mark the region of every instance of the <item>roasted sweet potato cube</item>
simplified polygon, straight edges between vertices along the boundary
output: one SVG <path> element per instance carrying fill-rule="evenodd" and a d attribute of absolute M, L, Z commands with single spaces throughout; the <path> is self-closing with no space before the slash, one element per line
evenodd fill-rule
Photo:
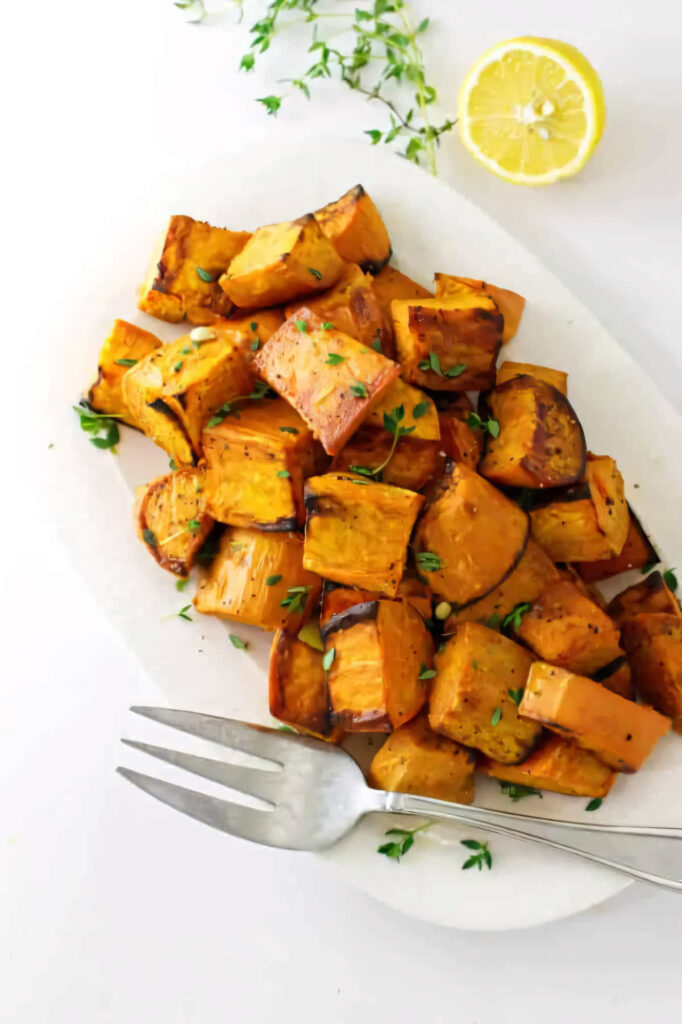
<path fill-rule="evenodd" d="M 331 322 L 339 330 L 388 357 L 393 357 L 393 338 L 391 324 L 386 319 L 373 289 L 372 278 L 356 264 L 348 264 L 334 286 L 318 296 L 306 299 L 306 306 L 324 322 Z M 286 319 L 294 315 L 300 306 L 299 302 L 287 305 L 284 311 Z"/>
<path fill-rule="evenodd" d="M 393 451 L 393 436 L 382 428 L 362 426 L 350 439 L 340 453 L 336 455 L 330 467 L 331 471 L 353 471 L 369 477 L 368 471 L 383 466 L 377 478 L 390 485 L 417 491 L 421 489 L 436 472 L 442 460 L 439 454 L 441 444 L 437 441 L 414 440 L 412 436 L 401 437 Z"/>
<path fill-rule="evenodd" d="M 608 605 L 608 613 L 617 625 L 622 628 L 628 620 L 642 613 L 660 613 L 682 616 L 679 603 L 674 595 L 667 585 L 663 576 L 659 571 L 653 571 L 644 580 L 625 589 L 615 596 Z"/>
<path fill-rule="evenodd" d="M 326 655 L 333 649 L 335 653 L 327 677 L 332 719 L 347 731 L 390 731 L 408 721 L 418 713 L 426 699 L 425 682 L 419 676 L 432 665 L 433 642 L 419 614 L 407 602 L 379 600 L 353 606 L 331 618 L 322 629 Z"/>
<path fill-rule="evenodd" d="M 220 279 L 220 287 L 237 307 L 260 308 L 282 304 L 311 293 L 324 291 L 332 286 L 341 275 L 344 266 L 343 262 L 323 233 L 312 215 L 307 215 L 296 220 L 265 226 L 257 229 Z"/>
<path fill-rule="evenodd" d="M 304 525 L 303 481 L 314 472 L 316 442 L 307 426 L 290 405 L 280 398 L 246 402 L 234 407 L 234 413 L 209 421 L 202 434 L 201 443 L 207 464 L 206 483 L 206 502 L 211 514 L 220 522 L 269 530 L 292 530 Z"/>
<path fill-rule="evenodd" d="M 458 627 L 435 659 L 436 672 L 429 700 L 429 720 L 431 728 L 466 746 L 474 747 L 493 759 L 509 764 L 515 764 L 525 759 L 540 739 L 542 728 L 520 717 L 512 694 L 523 688 L 532 660 L 530 653 L 503 635 L 476 623 L 466 623 Z"/>
<path fill-rule="evenodd" d="M 204 487 L 205 480 L 203 468 L 183 468 L 155 479 L 140 489 L 135 502 L 135 516 L 138 533 L 148 550 L 163 569 L 182 577 L 187 576 L 194 563 L 195 556 L 206 540 L 213 526 L 213 520 L 206 510 Z"/>
<path fill-rule="evenodd" d="M 322 320 L 302 306 L 293 318 L 288 319 L 255 357 L 254 366 L 264 379 L 298 411 L 320 441 L 328 454 L 336 455 L 400 373 L 399 366 L 340 331 L 324 328 Z"/>
<path fill-rule="evenodd" d="M 615 773 L 593 753 L 558 735 L 552 735 L 522 763 L 515 765 L 507 765 L 488 759 L 480 759 L 478 769 L 492 777 L 505 782 L 574 796 L 602 798 L 608 794 L 615 779 Z"/>
<path fill-rule="evenodd" d="M 488 435 L 485 454 L 480 464 L 480 473 L 497 485 L 533 488 L 568 486 L 582 479 L 585 471 L 586 451 L 584 434 L 574 410 L 564 395 L 545 381 L 521 374 L 494 388 L 485 398 L 486 411 L 500 425 L 497 436 Z"/>
<path fill-rule="evenodd" d="M 277 630 L 274 635 L 270 654 L 269 675 L 269 705 L 271 714 L 276 718 L 296 728 L 321 737 L 329 736 L 331 729 L 326 680 L 322 661 L 323 653 L 297 638 L 297 633 Z"/>
<path fill-rule="evenodd" d="M 497 368 L 496 386 L 499 386 L 518 376 L 529 376 L 552 386 L 563 395 L 567 395 L 567 386 L 568 376 L 566 372 L 543 366 L 528 363 L 509 361 L 505 361 Z"/>
<path fill-rule="evenodd" d="M 682 732 L 682 618 L 679 613 L 642 613 L 626 620 L 623 629 L 623 642 L 630 660 L 635 687 L 639 695 L 658 711 L 673 719 L 673 728 L 678 732 Z"/>
<path fill-rule="evenodd" d="M 321 627 L 324 628 L 334 616 L 344 613 L 354 606 L 380 600 L 382 596 L 380 592 L 344 587 L 326 579 L 324 589 L 320 621 Z M 401 580 L 395 600 L 405 601 L 419 613 L 424 620 L 429 619 L 431 612 L 431 597 L 429 588 L 413 576 L 407 575 Z"/>
<path fill-rule="evenodd" d="M 592 679 L 613 692 L 627 699 L 633 700 L 635 695 L 632 683 L 632 675 L 627 656 L 621 656 L 591 675 Z"/>
<path fill-rule="evenodd" d="M 236 231 L 215 227 L 187 216 L 172 216 L 155 252 L 139 297 L 138 308 L 162 320 L 178 322 L 186 317 L 195 324 L 209 324 L 230 312 L 232 304 L 218 284 L 218 280 L 251 237 L 249 232 Z"/>
<path fill-rule="evenodd" d="M 530 511 L 532 534 L 555 562 L 580 562 L 611 558 L 622 551 L 627 536 L 629 524 L 629 511 L 624 495 L 624 483 L 615 461 L 607 456 L 594 456 L 588 453 L 585 482 L 545 505 Z"/>
<path fill-rule="evenodd" d="M 398 357 L 402 365 L 402 377 L 409 382 L 438 391 L 479 391 L 488 389 L 494 384 L 496 359 L 500 348 L 503 322 L 495 303 L 484 294 L 471 290 L 470 294 L 454 298 L 414 300 L 394 300 L 391 306 Z"/>
<path fill-rule="evenodd" d="M 448 464 L 439 486 L 439 494 L 426 508 L 418 523 L 413 544 L 418 572 L 427 579 L 434 594 L 460 606 L 480 599 L 497 587 L 513 571 L 523 555 L 528 538 L 528 519 L 524 512 L 489 483 L 464 464 Z"/>
<path fill-rule="evenodd" d="M 359 264 L 364 271 L 374 274 L 378 273 L 387 262 L 391 254 L 391 244 L 387 230 L 373 201 L 362 185 L 356 185 L 337 200 L 315 211 L 314 216 L 322 231 L 342 259 L 349 263 Z"/>
<path fill-rule="evenodd" d="M 437 273 L 435 277 L 437 298 L 460 294 L 462 286 L 466 288 L 473 288 L 482 292 L 495 302 L 504 319 L 504 327 L 502 339 L 504 344 L 511 340 L 517 332 L 525 304 L 525 299 L 517 293 L 480 280 Z"/>
<path fill-rule="evenodd" d="M 235 308 L 224 326 L 226 335 L 228 331 L 237 331 L 242 341 L 245 354 L 248 360 L 254 359 L 256 353 L 283 324 L 285 317 L 281 308 L 271 308 L 247 311 Z"/>
<path fill-rule="evenodd" d="M 92 409 L 100 413 L 108 413 L 120 418 L 125 422 L 133 426 L 137 425 L 128 408 L 123 395 L 122 384 L 123 378 L 130 368 L 150 353 L 161 346 L 162 342 L 152 333 L 124 320 L 116 319 L 100 353 L 98 364 L 98 377 L 88 392 L 87 399 Z"/>
<path fill-rule="evenodd" d="M 440 440 L 439 414 L 432 399 L 423 392 L 405 383 L 402 379 L 398 378 L 383 394 L 378 402 L 367 415 L 365 422 L 366 426 L 374 426 L 385 429 L 384 415 L 402 411 L 403 415 L 399 422 L 409 433 L 410 437 L 415 440 Z"/>
<path fill-rule="evenodd" d="M 407 490 L 368 480 L 364 477 L 337 473 L 329 473 L 308 480 L 305 485 L 305 501 L 307 514 L 304 562 L 305 568 L 338 582 L 395 596 L 404 571 L 407 547 L 414 522 L 423 501 L 422 496 Z"/>
<path fill-rule="evenodd" d="M 217 555 L 202 575 L 194 601 L 197 611 L 225 617 L 271 630 L 280 628 L 295 632 L 319 604 L 322 580 L 302 566 L 303 539 L 295 533 L 271 532 L 230 527 L 221 536 Z"/>
<path fill-rule="evenodd" d="M 548 584 L 529 610 L 523 615 L 517 635 L 540 658 L 578 674 L 591 675 L 623 655 L 619 631 L 610 618 L 573 583 L 566 580 L 558 580 Z"/>
<path fill-rule="evenodd" d="M 632 569 L 641 568 L 649 564 L 655 564 L 659 559 L 654 548 L 630 506 L 629 511 L 629 523 L 626 541 L 620 554 L 611 558 L 579 563 L 576 567 L 582 578 L 589 583 L 598 582 Z"/>
<path fill-rule="evenodd" d="M 483 434 L 480 428 L 471 427 L 458 411 L 445 409 L 438 413 L 441 435 L 441 446 L 446 455 L 457 463 L 464 463 L 475 471 L 483 452 Z"/>
<path fill-rule="evenodd" d="M 414 300 L 434 297 L 433 292 L 418 283 L 392 266 L 387 265 L 373 278 L 373 288 L 385 316 L 392 325 L 391 303 L 395 299 Z"/>
<path fill-rule="evenodd" d="M 475 783 L 474 771 L 475 759 L 472 751 L 435 732 L 429 727 L 427 714 L 420 714 L 408 723 L 395 730 L 375 755 L 369 768 L 368 781 L 372 787 L 392 792 L 410 793 L 461 804 L 469 804 L 473 802 Z"/>
<path fill-rule="evenodd" d="M 477 622 L 495 627 L 500 626 L 517 605 L 533 603 L 549 583 L 560 578 L 558 570 L 541 547 L 530 538 L 517 566 L 505 580 L 485 597 L 460 609 L 455 609 L 445 622 L 445 632 L 449 633 L 459 624 L 465 622 Z"/>
<path fill-rule="evenodd" d="M 180 463 L 186 464 L 193 459 L 184 446 L 188 443 L 196 454 L 200 454 L 201 431 L 206 422 L 231 399 L 248 396 L 251 392 L 253 379 L 240 341 L 229 328 L 222 329 L 216 326 L 210 328 L 212 336 L 200 341 L 186 335 L 152 352 L 128 371 L 123 382 L 123 394 L 132 414 L 143 431 Z M 184 444 L 175 441 L 178 428 L 184 436 Z M 169 430 L 172 425 L 172 434 L 169 442 Z"/>
<path fill-rule="evenodd" d="M 519 710 L 521 716 L 539 723 L 573 741 L 583 748 L 593 751 L 599 758 L 616 771 L 633 772 L 639 769 L 659 739 L 669 731 L 671 720 L 648 707 L 636 704 L 612 692 L 587 677 L 574 674 L 565 669 L 539 661 L 532 664 Z"/>

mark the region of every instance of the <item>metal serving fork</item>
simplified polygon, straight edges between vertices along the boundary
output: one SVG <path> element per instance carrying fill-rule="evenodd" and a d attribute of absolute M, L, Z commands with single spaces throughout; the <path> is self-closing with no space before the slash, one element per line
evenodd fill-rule
<path fill-rule="evenodd" d="M 160 723 L 261 759 L 262 767 L 246 767 L 131 740 L 122 740 L 128 745 L 178 767 L 265 802 L 268 806 L 260 809 L 217 798 L 121 767 L 117 769 L 124 777 L 159 800 L 196 819 L 228 833 L 257 843 L 295 850 L 320 850 L 333 844 L 353 828 L 363 815 L 373 812 L 392 812 L 455 821 L 566 852 L 677 892 L 682 891 L 682 828 L 594 824 L 561 821 L 450 803 L 414 795 L 380 791 L 368 787 L 360 768 L 346 751 L 312 738 L 195 712 L 135 706 L 132 711 Z"/>

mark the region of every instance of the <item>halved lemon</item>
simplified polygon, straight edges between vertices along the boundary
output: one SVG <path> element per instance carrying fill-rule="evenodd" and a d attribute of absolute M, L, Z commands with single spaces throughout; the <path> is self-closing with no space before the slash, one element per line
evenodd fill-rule
<path fill-rule="evenodd" d="M 522 37 L 501 43 L 487 51 L 472 67 L 460 89 L 458 111 L 461 138 L 467 148 L 480 163 L 509 182 L 528 185 L 548 184 L 575 174 L 586 164 L 601 137 L 605 122 L 605 106 L 601 82 L 592 65 L 574 46 L 552 39 Z"/>

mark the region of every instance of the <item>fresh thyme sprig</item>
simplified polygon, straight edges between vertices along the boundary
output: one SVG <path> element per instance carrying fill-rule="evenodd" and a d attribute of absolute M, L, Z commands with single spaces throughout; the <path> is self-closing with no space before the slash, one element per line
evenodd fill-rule
<path fill-rule="evenodd" d="M 311 100 L 311 84 L 317 80 L 337 78 L 353 91 L 383 105 L 388 116 L 388 125 L 364 130 L 372 144 L 401 142 L 400 155 L 417 164 L 424 162 L 432 174 L 437 175 L 437 150 L 442 135 L 452 130 L 456 122 L 448 117 L 436 124 L 431 115 L 432 106 L 438 99 L 436 90 L 427 79 L 420 39 L 429 28 L 430 20 L 425 18 L 415 25 L 407 0 L 374 0 L 363 5 L 357 4 L 352 12 L 325 9 L 337 5 L 319 0 L 271 0 L 261 18 L 251 26 L 250 50 L 241 57 L 240 69 L 249 73 L 281 32 L 295 26 L 312 25 L 312 36 L 308 50 L 314 61 L 302 73 L 279 80 Z M 257 98 L 269 115 L 276 116 L 286 96 L 273 95 Z M 320 26 L 330 19 L 335 30 L 322 36 Z"/>
<path fill-rule="evenodd" d="M 415 430 L 415 426 L 409 427 L 400 426 L 400 421 L 404 420 L 405 412 L 404 405 L 400 405 L 389 412 L 383 412 L 384 427 L 394 438 L 388 454 L 384 460 L 379 466 L 372 468 L 361 465 L 350 465 L 349 469 L 362 475 L 370 477 L 378 477 L 393 457 L 398 441 L 402 437 L 410 434 Z"/>

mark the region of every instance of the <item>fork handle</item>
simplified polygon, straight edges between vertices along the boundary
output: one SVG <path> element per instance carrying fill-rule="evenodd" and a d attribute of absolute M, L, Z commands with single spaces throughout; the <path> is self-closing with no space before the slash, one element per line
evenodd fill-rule
<path fill-rule="evenodd" d="M 446 802 L 410 794 L 385 793 L 385 810 L 405 814 L 418 815 L 454 821 L 526 841 L 533 842 L 592 861 L 637 879 L 642 880 L 682 893 L 682 828 L 608 825 L 592 823 L 557 821 L 513 812 L 498 811 Z"/>

